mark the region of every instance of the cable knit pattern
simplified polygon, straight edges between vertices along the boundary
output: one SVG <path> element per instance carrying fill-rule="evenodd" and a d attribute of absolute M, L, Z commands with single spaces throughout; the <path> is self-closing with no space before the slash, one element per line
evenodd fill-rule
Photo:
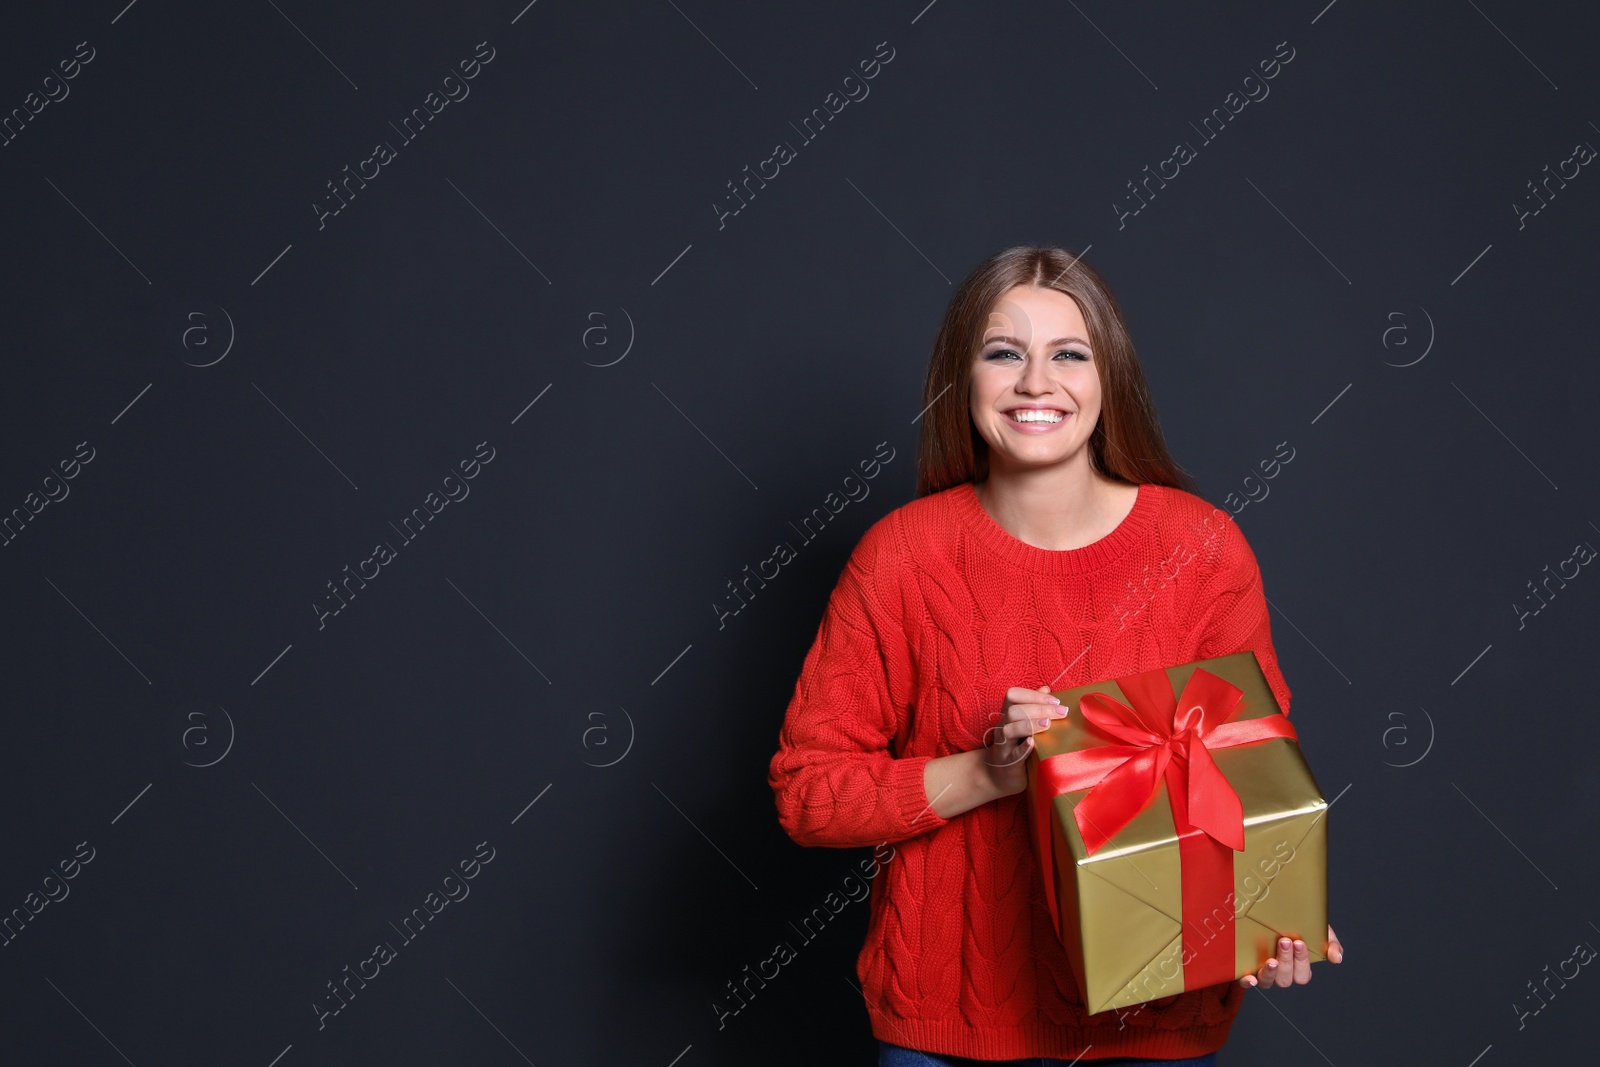
<path fill-rule="evenodd" d="M 1255 556 L 1228 512 L 1178 489 L 1142 483 L 1131 511 L 1110 534 L 1083 548 L 1055 552 L 1025 544 L 994 522 L 967 483 L 899 507 L 874 524 L 858 543 L 837 584 L 799 676 L 769 769 L 780 824 L 801 845 L 842 847 L 893 845 L 895 854 L 872 884 L 870 928 L 856 965 L 874 1033 L 880 1039 L 924 1051 L 989 1060 L 1047 1056 L 1185 1058 L 1212 1052 L 1224 1043 L 1243 994 L 1235 982 L 1194 990 L 1118 1012 L 1088 1015 L 1049 915 L 1029 842 L 1023 794 L 1002 798 L 946 820 L 932 810 L 922 781 L 928 759 L 980 747 L 1011 686 L 1064 688 L 1253 648 L 1285 713 L 1290 695 L 1272 647 L 1267 607 Z"/>

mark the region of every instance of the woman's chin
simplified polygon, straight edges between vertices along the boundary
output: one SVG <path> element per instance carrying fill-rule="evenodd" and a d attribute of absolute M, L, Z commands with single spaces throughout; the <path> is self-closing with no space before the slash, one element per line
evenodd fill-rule
<path fill-rule="evenodd" d="M 1087 459 L 1081 446 L 1064 448 L 1058 446 L 1031 448 L 1013 448 L 996 449 L 991 446 L 990 459 L 990 470 L 1005 473 L 1023 473 L 1069 467 L 1076 463 Z"/>

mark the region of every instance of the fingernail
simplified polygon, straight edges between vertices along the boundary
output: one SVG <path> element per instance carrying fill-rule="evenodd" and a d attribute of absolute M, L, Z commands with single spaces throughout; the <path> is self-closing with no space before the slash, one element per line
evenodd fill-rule
<path fill-rule="evenodd" d="M 1066 709 L 1062 708 L 1051 712 L 1053 718 L 1062 718 L 1067 717 L 1069 713 Z"/>
<path fill-rule="evenodd" d="M 1041 718 L 1035 721 L 1039 728 L 1047 728 L 1051 719 L 1048 718 Z"/>
<path fill-rule="evenodd" d="M 1059 705 L 1062 702 L 1058 698 L 1051 694 L 1050 699 L 1051 701 Z"/>
<path fill-rule="evenodd" d="M 1277 968 L 1278 964 L 1276 959 L 1272 959 L 1268 961 L 1267 966 L 1269 970 L 1274 970 Z"/>

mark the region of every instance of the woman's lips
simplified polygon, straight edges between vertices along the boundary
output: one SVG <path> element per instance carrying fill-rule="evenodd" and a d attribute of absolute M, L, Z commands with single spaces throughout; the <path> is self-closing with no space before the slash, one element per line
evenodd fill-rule
<path fill-rule="evenodd" d="M 1038 421 L 1020 421 L 1014 417 L 1014 413 L 1008 411 L 1005 415 L 1007 423 L 1019 432 L 1034 434 L 1044 434 L 1058 429 L 1067 424 L 1072 414 L 1071 412 L 1058 412 L 1063 416 L 1058 422 Z"/>

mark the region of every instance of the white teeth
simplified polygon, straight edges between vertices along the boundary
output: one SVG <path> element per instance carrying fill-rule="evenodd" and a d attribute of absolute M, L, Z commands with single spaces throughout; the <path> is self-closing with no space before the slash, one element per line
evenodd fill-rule
<path fill-rule="evenodd" d="M 1061 412 L 1053 411 L 1020 409 L 1010 413 L 1013 420 L 1021 422 L 1039 422 L 1056 423 L 1062 421 L 1064 416 Z"/>

